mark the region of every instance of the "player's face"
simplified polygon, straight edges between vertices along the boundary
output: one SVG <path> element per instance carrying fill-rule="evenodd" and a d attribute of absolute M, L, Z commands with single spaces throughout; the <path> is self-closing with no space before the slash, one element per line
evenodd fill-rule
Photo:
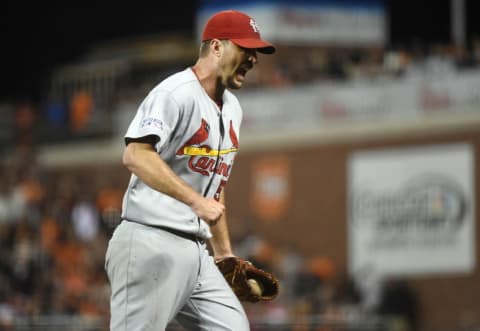
<path fill-rule="evenodd" d="M 243 85 L 247 72 L 252 69 L 254 65 L 258 62 L 257 54 L 255 49 L 248 49 L 238 46 L 232 42 L 228 41 L 225 45 L 225 49 L 222 68 L 222 84 L 228 88 L 233 89 L 240 89 Z"/>

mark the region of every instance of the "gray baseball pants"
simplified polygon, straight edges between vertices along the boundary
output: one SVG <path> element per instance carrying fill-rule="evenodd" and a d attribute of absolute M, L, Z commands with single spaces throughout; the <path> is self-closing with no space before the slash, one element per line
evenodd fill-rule
<path fill-rule="evenodd" d="M 110 314 L 110 331 L 158 331 L 165 330 L 168 324 L 174 319 L 188 330 L 203 331 L 227 330 L 238 331 L 250 330 L 246 314 L 241 304 L 219 271 L 208 251 L 204 241 L 186 238 L 161 229 L 123 220 L 115 230 L 110 240 L 106 254 L 105 266 L 111 287 Z"/>

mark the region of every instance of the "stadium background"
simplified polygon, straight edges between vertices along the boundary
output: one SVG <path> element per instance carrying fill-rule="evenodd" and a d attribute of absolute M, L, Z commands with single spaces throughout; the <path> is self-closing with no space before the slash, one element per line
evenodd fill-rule
<path fill-rule="evenodd" d="M 237 92 L 245 110 L 242 146 L 227 192 L 232 235 L 237 252 L 280 274 L 283 286 L 281 298 L 272 304 L 247 306 L 255 330 L 477 330 L 480 326 L 479 272 L 476 260 L 479 252 L 477 207 L 480 89 L 480 29 L 474 18 L 474 1 L 443 1 L 429 2 L 312 0 L 308 1 L 229 1 L 229 6 L 250 10 L 265 32 L 279 47 L 276 57 L 267 59 L 253 72 L 245 89 Z M 171 10 L 139 3 L 133 9 L 105 1 L 100 4 L 36 4 L 29 7 L 9 1 L 2 14 L 6 44 L 1 59 L 2 66 L 0 135 L 1 161 L 0 228 L 0 330 L 105 330 L 108 317 L 108 288 L 103 270 L 104 249 L 118 218 L 121 198 L 129 173 L 120 165 L 123 132 L 139 100 L 161 78 L 192 63 L 197 53 L 198 27 L 206 14 L 225 5 L 220 1 L 174 3 Z"/>

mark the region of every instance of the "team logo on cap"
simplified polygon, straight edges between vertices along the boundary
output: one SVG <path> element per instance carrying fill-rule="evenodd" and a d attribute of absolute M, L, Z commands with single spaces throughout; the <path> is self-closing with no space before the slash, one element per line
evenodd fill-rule
<path fill-rule="evenodd" d="M 250 22 L 249 23 L 252 28 L 255 31 L 253 32 L 259 33 L 259 29 L 258 25 L 254 19 L 250 18 Z"/>

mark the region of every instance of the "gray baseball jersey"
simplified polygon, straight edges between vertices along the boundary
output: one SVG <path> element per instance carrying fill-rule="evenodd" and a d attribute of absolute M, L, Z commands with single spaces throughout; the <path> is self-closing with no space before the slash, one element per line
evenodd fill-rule
<path fill-rule="evenodd" d="M 139 138 L 152 135 L 158 137 L 155 147 L 161 158 L 173 169 L 176 174 L 195 189 L 206 196 L 218 199 L 221 191 L 229 177 L 238 147 L 239 131 L 242 115 L 241 107 L 236 97 L 226 89 L 223 96 L 223 106 L 221 112 L 218 106 L 206 93 L 192 70 L 190 68 L 169 77 L 154 88 L 141 104 L 124 138 Z M 181 202 L 151 188 L 136 176 L 132 175 L 126 192 L 124 196 L 122 218 L 142 224 L 170 228 L 195 235 L 201 238 L 210 238 L 211 234 L 207 223 L 197 217 L 190 207 Z"/>

